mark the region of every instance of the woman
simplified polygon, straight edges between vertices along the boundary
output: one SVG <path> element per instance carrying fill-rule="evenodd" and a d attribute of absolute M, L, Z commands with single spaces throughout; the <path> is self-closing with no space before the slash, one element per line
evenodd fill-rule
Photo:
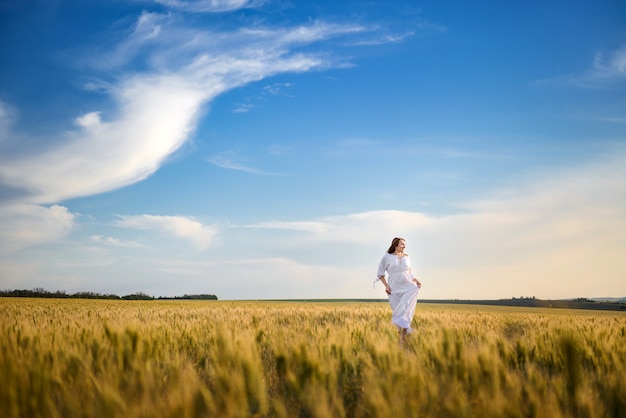
<path fill-rule="evenodd" d="M 413 331 L 410 325 L 414 315 L 418 294 L 421 287 L 421 283 L 412 271 L 410 264 L 410 259 L 409 255 L 404 253 L 406 245 L 404 238 L 394 238 L 387 252 L 383 257 L 379 264 L 376 281 L 380 280 L 384 284 L 386 293 L 389 295 L 389 300 L 392 310 L 392 321 L 399 329 L 401 342 L 405 341 L 406 334 Z"/>

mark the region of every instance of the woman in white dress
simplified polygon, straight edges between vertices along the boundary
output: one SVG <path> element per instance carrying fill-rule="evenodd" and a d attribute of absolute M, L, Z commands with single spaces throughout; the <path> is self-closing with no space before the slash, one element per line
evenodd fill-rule
<path fill-rule="evenodd" d="M 414 315 L 418 294 L 421 287 L 421 283 L 414 274 L 411 268 L 409 255 L 404 253 L 406 245 L 404 238 L 394 238 L 387 252 L 382 258 L 379 264 L 377 274 L 377 281 L 379 280 L 384 284 L 386 293 L 389 295 L 389 300 L 392 311 L 392 322 L 398 327 L 401 341 L 404 342 L 407 333 L 411 333 L 413 330 L 410 325 Z"/>

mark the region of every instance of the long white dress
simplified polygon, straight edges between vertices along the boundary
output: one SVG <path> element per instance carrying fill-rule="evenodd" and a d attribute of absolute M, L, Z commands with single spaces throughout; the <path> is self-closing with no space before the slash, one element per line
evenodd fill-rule
<path fill-rule="evenodd" d="M 416 277 L 413 273 L 411 268 L 409 256 L 405 255 L 400 257 L 394 254 L 386 253 L 380 261 L 377 274 L 377 281 L 380 276 L 387 275 L 387 281 L 391 289 L 391 293 L 389 299 L 392 311 L 392 322 L 399 327 L 407 329 L 407 332 L 413 332 L 410 325 L 414 315 L 419 289 L 417 285 L 412 279 Z"/>

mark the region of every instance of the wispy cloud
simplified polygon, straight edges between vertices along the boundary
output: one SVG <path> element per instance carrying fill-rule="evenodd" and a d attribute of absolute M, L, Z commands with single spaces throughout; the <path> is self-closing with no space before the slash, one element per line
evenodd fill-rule
<path fill-rule="evenodd" d="M 280 73 L 308 71 L 333 65 L 333 61 L 311 53 L 291 52 L 290 48 L 364 30 L 360 27 L 329 24 L 318 22 L 298 27 L 273 29 L 247 28 L 231 33 L 214 33 L 201 29 L 192 30 L 182 26 L 175 16 L 144 13 L 139 17 L 134 31 L 108 59 L 117 65 L 124 65 L 134 59 L 136 50 L 148 51 L 149 70 L 131 73 L 104 85 L 115 106 L 109 110 L 95 110 L 76 116 L 77 130 L 52 134 L 49 143 L 61 145 L 24 156 L 3 155 L 0 167 L 0 183 L 27 191 L 33 203 L 52 203 L 71 198 L 96 194 L 117 189 L 143 180 L 159 169 L 163 162 L 189 139 L 206 104 L 218 95 L 230 89 Z M 260 172 L 231 164 L 230 168 L 256 173 Z M 229 163 L 222 160 L 222 167 Z"/>
<path fill-rule="evenodd" d="M 61 239 L 68 235 L 74 227 L 75 215 L 69 212 L 66 207 L 55 205 L 49 207 L 27 204 L 8 204 L 0 206 L 0 253 L 11 253 L 22 249 L 31 246 Z"/>
<path fill-rule="evenodd" d="M 603 84 L 617 82 L 622 82 L 626 80 L 626 45 L 623 45 L 615 51 L 611 53 L 608 59 L 600 52 L 596 54 L 592 67 L 581 79 L 582 82 L 597 83 Z"/>
<path fill-rule="evenodd" d="M 274 96 L 284 96 L 288 95 L 287 91 L 294 85 L 291 83 L 273 83 L 263 87 L 258 94 L 246 97 L 242 102 L 236 103 L 236 106 L 233 111 L 235 113 L 245 113 L 255 108 L 260 103 L 264 101 L 269 97 Z"/>
<path fill-rule="evenodd" d="M 269 41 L 273 44 L 277 43 L 284 46 L 306 45 L 333 37 L 353 35 L 374 30 L 361 25 L 353 24 L 343 24 L 329 23 L 322 20 L 317 20 L 309 24 L 291 28 L 267 29 L 269 28 L 242 28 L 239 32 L 240 36 L 252 41 L 257 40 L 251 44 L 265 44 Z"/>
<path fill-rule="evenodd" d="M 369 30 L 361 26 L 332 24 L 320 21 L 293 27 L 246 27 L 226 32 L 219 32 L 190 24 L 184 14 L 142 12 L 128 30 L 127 35 L 108 51 L 93 49 L 79 51 L 90 58 L 76 58 L 83 70 L 92 71 L 92 77 L 84 89 L 109 96 L 109 107 L 78 112 L 74 119 L 74 129 L 52 132 L 45 138 L 47 146 L 23 152 L 18 145 L 32 141 L 14 130 L 16 115 L 27 118 L 6 102 L 0 102 L 0 143 L 3 147 L 0 157 L 0 186 L 26 208 L 22 213 L 13 206 L 1 208 L 5 233 L 0 239 L 2 248 L 17 248 L 63 237 L 71 230 L 74 216 L 61 206 L 37 206 L 111 191 L 145 180 L 190 139 L 208 104 L 217 96 L 231 89 L 281 73 L 310 71 L 344 65 L 343 61 L 328 54 L 317 54 L 310 45 L 340 36 L 348 36 Z M 125 218 L 121 225 L 161 229 L 182 237 L 186 236 L 201 247 L 206 247 L 214 233 L 212 228 L 175 218 L 142 218 L 144 223 L 138 223 L 139 218 Z M 168 7 L 189 11 L 221 12 L 260 5 L 258 1 L 164 1 Z M 279 175 L 241 164 L 224 156 L 217 156 L 210 159 L 216 165 L 257 175 Z M 271 95 L 288 88 L 287 84 L 271 84 L 262 94 Z M 305 52 L 297 49 L 307 46 Z"/>
<path fill-rule="evenodd" d="M 291 83 L 273 83 L 263 87 L 263 92 L 266 94 L 270 95 L 275 96 L 275 95 L 284 94 L 284 90 L 292 87 L 294 85 Z"/>
<path fill-rule="evenodd" d="M 399 43 L 406 41 L 406 39 L 415 35 L 415 31 L 409 31 L 409 32 L 397 34 L 386 34 L 370 39 L 365 39 L 354 41 L 348 41 L 347 44 L 354 46 L 372 46 Z"/>
<path fill-rule="evenodd" d="M 423 19 L 416 13 L 410 21 L 410 28 L 404 29 L 397 28 L 397 24 L 390 28 L 378 27 L 376 31 L 371 31 L 374 33 L 366 33 L 359 39 L 352 39 L 345 41 L 345 45 L 360 46 L 374 46 L 399 43 L 405 42 L 410 38 L 418 36 L 425 36 L 438 35 L 447 32 L 448 28 L 443 25 Z"/>
<path fill-rule="evenodd" d="M 602 52 L 596 53 L 590 68 L 580 73 L 563 75 L 538 81 L 536 84 L 551 84 L 555 83 L 559 84 L 563 83 L 585 88 L 599 88 L 606 89 L 622 87 L 626 81 L 626 45 L 623 45 L 608 55 Z"/>
<path fill-rule="evenodd" d="M 120 216 L 119 220 L 115 222 L 116 226 L 127 228 L 143 230 L 150 230 L 168 234 L 183 239 L 187 240 L 202 250 L 206 249 L 213 243 L 218 231 L 217 227 L 213 225 L 205 225 L 191 218 L 179 216 L 165 216 L 142 214 L 144 215 L 126 216 Z"/>
<path fill-rule="evenodd" d="M 626 153 L 623 148 L 615 148 L 614 154 L 580 166 L 558 171 L 548 169 L 512 184 L 508 188 L 459 205 L 459 213 L 435 216 L 420 212 L 381 210 L 307 220 L 271 221 L 245 226 L 256 229 L 259 242 L 263 242 L 273 230 L 271 251 L 283 254 L 297 254 L 297 248 L 306 248 L 306 259 L 311 264 L 329 265 L 337 262 L 336 249 L 345 248 L 340 259 L 355 258 L 355 271 L 360 271 L 362 263 L 377 245 L 381 254 L 395 235 L 407 238 L 410 252 L 429 290 L 442 297 L 503 297 L 534 295 L 544 298 L 613 293 L 619 288 L 626 292 L 623 282 L 625 243 L 623 236 L 626 225 Z M 294 234 L 275 236 L 277 230 L 292 230 Z"/>
<path fill-rule="evenodd" d="M 286 174 L 265 171 L 246 165 L 241 162 L 241 157 L 236 153 L 232 151 L 225 151 L 208 157 L 204 160 L 220 168 L 245 172 L 250 174 L 268 176 L 282 176 Z"/>
<path fill-rule="evenodd" d="M 112 237 L 107 237 L 100 235 L 91 235 L 91 240 L 99 243 L 116 247 L 131 248 L 147 248 L 147 246 L 143 244 L 133 241 L 126 241 L 122 240 Z"/>
<path fill-rule="evenodd" d="M 245 113 L 249 111 L 255 107 L 255 104 L 249 102 L 247 103 L 236 103 L 236 107 L 233 110 L 234 113 Z"/>
<path fill-rule="evenodd" d="M 216 13 L 233 11 L 246 8 L 253 8 L 261 6 L 266 1 L 262 0 L 154 0 L 155 2 L 173 9 L 177 9 L 192 12 L 201 12 Z"/>
<path fill-rule="evenodd" d="M 163 35 L 168 32 L 172 25 L 172 17 L 167 14 L 143 11 L 137 18 L 133 25 L 120 34 L 115 35 L 121 39 L 109 50 L 98 50 L 102 47 L 94 46 L 91 53 L 80 51 L 74 59 L 79 66 L 85 66 L 105 72 L 127 65 L 141 53 L 154 52 L 163 44 Z M 88 91 L 95 91 L 112 87 L 112 83 L 97 79 L 88 83 L 83 87 Z"/>
<path fill-rule="evenodd" d="M 606 122 L 618 124 L 622 124 L 626 123 L 626 117 L 600 117 L 602 118 L 598 118 L 595 120 Z"/>
<path fill-rule="evenodd" d="M 261 222 L 244 226 L 248 228 L 261 229 L 289 230 L 296 231 L 302 231 L 316 233 L 322 233 L 328 230 L 329 225 L 323 221 L 270 221 L 266 222 Z"/>

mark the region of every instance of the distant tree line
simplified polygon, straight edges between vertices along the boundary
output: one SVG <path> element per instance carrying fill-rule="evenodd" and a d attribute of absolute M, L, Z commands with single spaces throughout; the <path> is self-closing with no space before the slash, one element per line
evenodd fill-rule
<path fill-rule="evenodd" d="M 584 297 L 580 297 L 580 298 L 573 299 L 573 301 L 578 302 L 591 303 L 595 303 L 596 301 Z"/>
<path fill-rule="evenodd" d="M 78 292 L 70 294 L 63 290 L 51 292 L 41 288 L 35 288 L 31 290 L 21 289 L 23 290 L 0 290 L 0 297 L 22 297 L 39 298 L 96 299 L 123 300 L 213 300 L 218 300 L 217 296 L 208 294 L 189 295 L 170 297 L 162 297 L 156 298 L 141 292 L 139 292 L 123 296 L 119 296 L 114 294 L 104 294 L 93 292 Z"/>
<path fill-rule="evenodd" d="M 188 295 L 186 294 L 182 296 L 166 297 L 160 297 L 157 299 L 162 300 L 216 300 L 218 299 L 216 295 L 206 294 L 198 294 Z"/>

